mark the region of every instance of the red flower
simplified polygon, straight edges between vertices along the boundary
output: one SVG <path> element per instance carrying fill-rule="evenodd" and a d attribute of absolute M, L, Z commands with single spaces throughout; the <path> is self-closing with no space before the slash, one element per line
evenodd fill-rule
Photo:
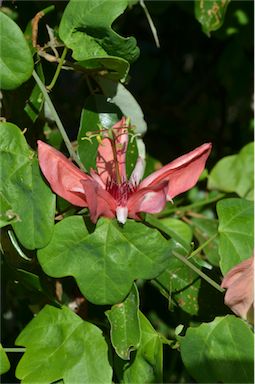
<path fill-rule="evenodd" d="M 252 307 L 254 300 L 254 286 L 253 288 L 254 280 L 254 272 L 253 267 L 254 261 L 254 257 L 252 257 L 243 261 L 234 267 L 227 273 L 222 282 L 221 287 L 226 288 L 227 290 L 224 301 L 226 305 L 230 307 L 233 312 L 238 316 L 239 316 L 247 320 L 247 316 Z"/>
<path fill-rule="evenodd" d="M 144 161 L 140 156 L 128 181 L 126 174 L 126 153 L 128 142 L 128 128 L 125 117 L 104 134 L 103 138 L 98 148 L 97 161 L 97 172 L 91 168 L 90 175 L 83 172 L 73 164 L 61 153 L 45 143 L 38 141 L 38 154 L 40 167 L 54 192 L 76 206 L 89 207 L 91 220 L 95 223 L 100 216 L 112 218 L 116 216 L 119 222 L 124 224 L 127 217 L 139 220 L 141 212 L 158 213 L 163 209 L 167 201 L 171 201 L 177 195 L 193 187 L 204 169 L 206 161 L 211 151 L 211 144 L 207 143 L 169 163 L 140 182 L 144 171 Z"/>

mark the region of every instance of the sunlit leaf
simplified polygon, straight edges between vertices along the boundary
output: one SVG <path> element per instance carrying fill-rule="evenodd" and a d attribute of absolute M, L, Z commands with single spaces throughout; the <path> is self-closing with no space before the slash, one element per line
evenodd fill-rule
<path fill-rule="evenodd" d="M 220 235 L 219 252 L 221 258 L 220 265 L 223 274 L 227 273 L 231 268 L 243 260 L 252 256 L 253 252 L 253 203 L 247 200 L 238 198 L 231 198 L 227 199 L 224 199 L 217 203 L 217 211 L 219 219 L 219 228 L 218 230 Z"/>
<path fill-rule="evenodd" d="M 30 150 L 22 133 L 16 125 L 9 123 L 0 123 L 0 152 L 1 172 L 0 176 L 1 194 L 8 202 L 11 206 L 11 210 L 12 214 L 16 219 L 12 224 L 14 231 L 22 245 L 29 249 L 39 248 L 45 246 L 49 241 L 51 237 L 54 225 L 55 201 L 55 197 L 43 179 L 41 175 L 36 157 L 34 152 Z"/>
<path fill-rule="evenodd" d="M 1 26 L 0 43 L 1 50 L 0 51 L 0 62 L 1 84 L 1 88 L 9 90 L 19 87 L 23 83 L 31 77 L 33 69 L 33 61 L 31 52 L 20 28 L 13 20 L 2 12 L 0 12 L 0 22 Z"/>
<path fill-rule="evenodd" d="M 10 363 L 8 358 L 1 344 L 0 345 L 0 374 L 3 374 L 7 372 L 10 368 Z"/>
<path fill-rule="evenodd" d="M 227 383 L 253 383 L 253 334 L 250 328 L 244 321 L 233 316 L 217 317 L 212 323 L 205 323 L 197 327 L 187 329 L 185 337 L 179 337 L 182 359 L 188 371 L 197 382 L 204 383 L 214 383 L 218 382 Z"/>
<path fill-rule="evenodd" d="M 249 193 L 249 199 L 253 201 L 254 179 L 254 143 L 250 143 L 243 147 L 239 154 L 225 157 L 218 162 L 215 166 L 210 173 L 208 181 L 208 189 L 216 189 L 227 192 L 233 192 L 237 193 L 241 197 L 246 197 Z"/>
<path fill-rule="evenodd" d="M 61 20 L 59 32 L 61 38 L 69 48 L 73 49 L 73 56 L 75 60 L 82 61 L 95 57 L 118 56 L 130 62 L 135 61 L 139 55 L 139 48 L 137 47 L 135 38 L 131 37 L 125 38 L 116 33 L 111 27 L 114 20 L 124 12 L 128 4 L 127 0 L 120 0 L 116 1 L 110 0 L 87 0 L 83 2 L 78 0 L 70 0 L 65 10 Z"/>
<path fill-rule="evenodd" d="M 124 226 L 118 224 L 117 221 L 101 218 L 92 233 L 89 223 L 86 224 L 81 216 L 73 216 L 65 219 L 56 225 L 51 242 L 38 252 L 38 259 L 44 271 L 52 277 L 74 276 L 81 291 L 87 299 L 96 304 L 113 304 L 121 302 L 130 291 L 133 281 L 138 278 L 149 279 L 154 277 L 164 270 L 170 251 L 170 246 L 168 242 L 158 231 L 148 227 L 143 224 L 128 220 Z"/>
<path fill-rule="evenodd" d="M 119 374 L 118 374 L 121 383 L 135 383 L 139 384 L 150 383 L 158 383 L 162 382 L 163 356 L 163 348 L 161 338 L 157 332 L 154 329 L 146 317 L 140 312 L 141 336 L 141 342 L 137 351 L 131 354 L 131 361 L 129 362 L 118 361 Z"/>
<path fill-rule="evenodd" d="M 121 358 L 125 360 L 129 360 L 130 356 L 130 352 L 137 349 L 140 343 L 140 337 L 139 306 L 139 297 L 137 288 L 134 284 L 129 294 L 125 300 L 121 303 L 115 304 L 111 309 L 106 312 L 106 314 L 111 325 L 111 340 L 116 352 Z"/>
<path fill-rule="evenodd" d="M 52 307 L 47 305 L 41 311 L 24 329 L 18 337 L 15 344 L 26 347 L 26 351 L 19 363 L 16 370 L 16 376 L 24 383 L 51 383 L 61 379 L 66 383 L 93 383 L 112 384 L 112 370 L 108 362 L 107 349 L 107 344 L 102 334 L 101 330 L 91 323 L 83 321 L 81 318 L 65 307 L 61 308 Z"/>
<path fill-rule="evenodd" d="M 230 3 L 230 0 L 195 0 L 195 15 L 197 20 L 202 24 L 202 28 L 205 33 L 210 37 L 210 32 L 218 29 L 222 26 L 226 12 L 228 4 Z"/>

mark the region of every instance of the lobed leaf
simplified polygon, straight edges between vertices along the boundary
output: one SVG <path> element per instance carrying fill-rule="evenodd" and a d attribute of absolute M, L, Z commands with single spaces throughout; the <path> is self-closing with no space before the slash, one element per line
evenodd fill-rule
<path fill-rule="evenodd" d="M 211 323 L 204 323 L 197 327 L 189 327 L 185 336 L 179 338 L 182 359 L 188 371 L 197 382 L 204 383 L 214 383 L 218 382 L 227 383 L 249 383 L 253 382 L 253 333 L 247 324 L 242 320 L 230 315 L 216 318 Z"/>
<path fill-rule="evenodd" d="M 63 378 L 64 384 L 81 383 L 93 383 L 112 384 L 112 370 L 108 361 L 107 350 L 107 344 L 100 329 L 94 325 L 83 320 L 66 307 L 57 308 L 46 305 L 40 312 L 23 330 L 16 340 L 16 345 L 20 345 L 26 347 L 26 351 L 18 364 L 16 371 L 16 376 L 24 383 L 51 383 Z"/>
<path fill-rule="evenodd" d="M 116 33 L 111 27 L 114 20 L 124 12 L 128 4 L 127 0 L 88 0 L 84 1 L 76 0 L 70 0 L 65 10 L 61 20 L 59 32 L 60 37 L 68 47 L 73 50 L 73 58 L 79 61 L 102 57 L 111 56 L 116 56 L 122 58 L 131 63 L 136 60 L 139 55 L 139 48 L 137 47 L 135 38 L 131 37 L 125 38 Z"/>
<path fill-rule="evenodd" d="M 88 300 L 96 304 L 113 304 L 121 302 L 129 292 L 135 279 L 150 279 L 156 276 L 164 270 L 170 251 L 170 246 L 168 242 L 158 231 L 129 219 L 123 227 L 114 220 L 100 218 L 93 233 L 81 216 L 72 216 L 66 218 L 56 225 L 51 242 L 44 248 L 38 251 L 38 259 L 43 269 L 49 276 L 55 277 L 74 276 L 81 291 Z"/>

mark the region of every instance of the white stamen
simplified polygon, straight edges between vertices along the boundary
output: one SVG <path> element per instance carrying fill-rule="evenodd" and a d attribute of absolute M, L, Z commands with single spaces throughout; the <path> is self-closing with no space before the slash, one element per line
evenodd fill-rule
<path fill-rule="evenodd" d="M 139 156 L 136 163 L 135 168 L 134 168 L 130 177 L 130 183 L 134 185 L 138 185 L 143 176 L 145 168 L 145 160 L 141 157 Z"/>
<path fill-rule="evenodd" d="M 124 207 L 122 206 L 118 206 L 116 209 L 116 213 L 117 219 L 121 224 L 125 224 L 125 223 L 127 219 L 128 213 L 128 209 L 125 205 Z"/>

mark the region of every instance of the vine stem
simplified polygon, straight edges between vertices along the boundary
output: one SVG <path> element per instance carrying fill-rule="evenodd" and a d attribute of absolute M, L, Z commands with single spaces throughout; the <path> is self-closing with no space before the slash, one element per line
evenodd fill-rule
<path fill-rule="evenodd" d="M 84 166 L 80 161 L 74 150 L 70 141 L 67 135 L 63 125 L 50 98 L 44 85 L 37 74 L 35 70 L 33 70 L 33 76 L 43 95 L 48 106 L 51 111 L 53 117 L 60 132 L 71 157 L 83 171 L 87 171 L 86 170 Z"/>
<path fill-rule="evenodd" d="M 146 222 L 147 222 L 152 225 L 156 228 L 173 238 L 183 246 L 186 251 L 188 251 L 187 247 L 187 243 L 179 236 L 173 231 L 169 228 L 168 228 L 163 224 L 156 218 L 151 215 L 147 214 L 146 217 Z M 202 278 L 219 291 L 224 292 L 225 290 L 218 284 L 213 280 L 205 274 L 198 268 L 191 263 L 187 258 L 183 256 L 178 253 L 173 251 L 173 255 L 185 264 Z M 196 250 L 190 254 L 189 258 L 194 256 L 205 246 L 217 236 L 215 235 L 214 235 L 209 239 L 200 247 Z"/>
<path fill-rule="evenodd" d="M 167 216 L 171 213 L 180 212 L 186 212 L 195 208 L 210 204 L 211 203 L 215 202 L 223 198 L 226 195 L 223 193 L 221 193 L 216 196 L 213 197 L 206 200 L 198 201 L 194 203 L 181 207 L 175 207 L 167 209 L 161 213 L 157 214 L 156 217 L 158 218 L 162 218 Z"/>
<path fill-rule="evenodd" d="M 176 252 L 172 252 L 175 257 L 186 265 L 201 277 L 220 292 L 224 292 L 225 290 L 222 288 L 221 288 L 219 284 L 218 284 L 208 276 L 190 262 L 187 258 Z"/>
<path fill-rule="evenodd" d="M 200 251 L 204 248 L 212 241 L 216 238 L 218 234 L 216 233 L 213 235 L 207 240 L 202 244 L 186 258 L 188 259 L 193 258 L 195 256 L 200 253 Z"/>
<path fill-rule="evenodd" d="M 26 348 L 4 348 L 6 347 L 3 348 L 5 352 L 9 352 L 16 353 L 14 352 L 18 353 L 17 352 L 21 353 L 25 352 Z"/>
<path fill-rule="evenodd" d="M 59 62 L 55 73 L 53 78 L 51 82 L 47 87 L 46 85 L 46 89 L 49 91 L 53 88 L 57 80 L 60 73 L 62 67 L 68 50 L 66 46 L 65 47 L 62 54 Z"/>
<path fill-rule="evenodd" d="M 140 4 L 143 9 L 149 24 L 154 38 L 155 42 L 157 48 L 160 48 L 160 45 L 158 36 L 157 31 L 152 19 L 148 10 L 143 0 L 140 0 Z"/>

